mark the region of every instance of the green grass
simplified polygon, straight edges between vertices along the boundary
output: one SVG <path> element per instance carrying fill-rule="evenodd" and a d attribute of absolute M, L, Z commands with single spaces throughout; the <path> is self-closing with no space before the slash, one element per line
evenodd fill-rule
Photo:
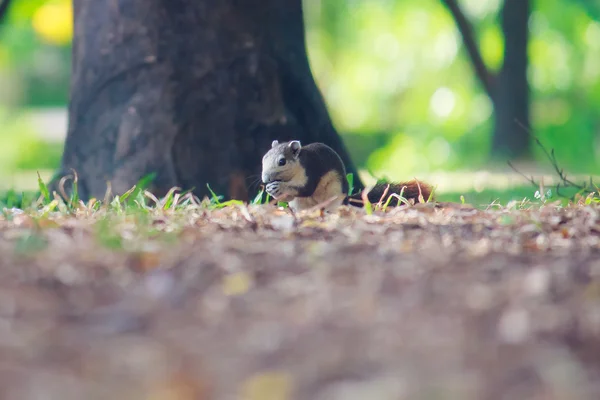
<path fill-rule="evenodd" d="M 149 240 L 170 245 L 177 241 L 188 218 L 199 210 L 212 210 L 235 206 L 244 205 L 243 201 L 235 200 L 223 201 L 223 196 L 218 195 L 209 187 L 210 196 L 200 200 L 189 191 L 183 192 L 178 188 L 173 188 L 162 198 L 156 197 L 146 190 L 154 176 L 143 177 L 134 187 L 119 196 L 107 197 L 101 200 L 91 199 L 85 203 L 78 197 L 77 176 L 73 177 L 71 194 L 67 197 L 50 191 L 42 178 L 38 177 L 38 190 L 21 192 L 10 190 L 0 194 L 0 213 L 8 220 L 12 220 L 22 214 L 14 208 L 24 210 L 30 226 L 17 241 L 15 251 L 26 257 L 45 249 L 48 244 L 47 237 L 42 234 L 44 229 L 55 226 L 64 218 L 83 218 L 93 222 L 94 237 L 106 248 L 117 251 L 144 251 L 139 246 Z M 544 199 L 532 186 L 524 186 L 505 190 L 490 190 L 449 193 L 441 193 L 436 199 L 441 202 L 468 203 L 483 210 L 492 206 L 526 207 L 541 205 L 545 201 L 562 200 L 564 205 L 568 204 L 568 199 L 560 197 L 547 188 Z M 388 209 L 388 204 L 372 204 L 368 202 L 363 206 L 366 213 L 371 214 Z M 262 190 L 249 204 L 264 205 L 272 199 Z M 600 201 L 598 197 L 587 196 L 582 204 Z M 153 224 L 158 215 L 164 222 L 164 226 Z M 564 194 L 574 195 L 573 191 Z"/>
<path fill-rule="evenodd" d="M 535 200 L 535 194 L 536 190 L 531 186 L 522 186 L 504 190 L 492 189 L 485 189 L 481 191 L 455 192 L 449 192 L 437 194 L 436 195 L 437 200 L 441 202 L 453 202 L 462 203 L 462 202 L 478 206 L 488 205 L 494 202 L 505 204 L 514 201 L 519 201 L 525 198 Z"/>
<path fill-rule="evenodd" d="M 125 193 L 112 199 L 108 205 L 99 200 L 93 200 L 93 204 L 86 204 L 79 199 L 77 187 L 77 177 L 72 181 L 73 189 L 69 198 L 65 199 L 50 191 L 38 173 L 37 181 L 38 191 L 22 191 L 10 190 L 0 193 L 0 210 L 15 208 L 23 209 L 32 207 L 36 208 L 45 207 L 52 211 L 62 211 L 73 214 L 77 209 L 90 207 L 94 210 L 104 206 L 115 212 L 125 212 L 132 209 L 146 210 L 153 207 L 158 207 L 162 209 L 177 208 L 200 200 L 191 195 L 191 191 L 181 192 L 175 187 L 160 200 L 145 191 L 154 177 L 150 175 L 143 178 L 135 186 Z M 494 189 L 486 189 L 479 191 L 449 192 L 435 193 L 437 202 L 444 202 L 467 203 L 479 208 L 485 208 L 492 204 L 506 205 L 511 202 L 527 200 L 534 204 L 543 201 L 567 200 L 578 192 L 574 189 L 568 190 L 562 189 L 558 195 L 553 188 L 545 188 L 545 195 L 543 199 L 538 190 L 530 185 L 510 188 L 504 190 Z M 238 200 L 223 201 L 223 196 L 217 194 L 207 185 L 211 196 L 203 200 L 203 204 L 210 208 L 221 208 L 233 205 L 239 205 L 244 203 Z M 267 204 L 272 200 L 267 193 L 262 190 L 249 202 L 254 205 Z M 353 190 L 353 178 L 350 173 L 347 177 L 350 186 Z M 277 203 L 283 207 L 287 204 Z"/>
<path fill-rule="evenodd" d="M 478 207 L 485 207 L 493 203 L 506 204 L 512 201 L 520 201 L 527 199 L 536 202 L 536 191 L 531 185 L 503 190 L 486 189 L 480 192 L 475 191 L 444 193 L 436 194 L 436 200 L 440 202 L 447 202 L 466 203 Z M 45 186 L 41 186 L 40 192 L 29 191 L 19 192 L 10 190 L 0 194 L 0 208 L 26 208 L 35 203 L 38 198 L 42 198 L 42 205 L 50 204 L 53 198 Z M 130 208 L 142 208 L 148 206 L 148 199 L 143 195 L 143 191 L 136 186 L 134 190 L 129 191 L 113 200 L 112 205 L 115 210 L 124 210 Z M 223 196 L 217 196 L 214 192 L 209 199 L 211 207 L 220 208 L 244 203 L 238 200 L 222 201 Z M 249 204 L 267 204 L 272 198 L 262 190 Z M 161 201 L 161 207 L 166 209 L 173 205 L 173 197 L 176 193 L 172 190 Z M 64 205 L 71 209 L 76 208 L 75 204 L 80 200 L 75 195 Z M 554 194 L 547 200 L 554 200 L 558 198 Z M 180 198 L 188 193 L 179 194 Z"/>
<path fill-rule="evenodd" d="M 453 202 L 470 204 L 476 207 L 482 208 L 494 203 L 504 205 L 513 201 L 521 201 L 525 199 L 535 202 L 540 201 L 539 188 L 537 191 L 532 185 L 511 188 L 503 190 L 493 189 L 485 189 L 481 191 L 453 192 L 440 193 L 436 197 L 438 202 Z M 562 199 L 567 199 L 575 195 L 578 191 L 574 189 L 561 189 L 560 196 L 557 195 L 554 188 L 545 188 L 546 200 L 552 201 Z"/>

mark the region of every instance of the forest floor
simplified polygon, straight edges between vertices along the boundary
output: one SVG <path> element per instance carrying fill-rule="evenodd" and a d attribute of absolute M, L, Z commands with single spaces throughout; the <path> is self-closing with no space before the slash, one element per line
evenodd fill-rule
<path fill-rule="evenodd" d="M 34 210 L 5 209 L 0 219 L 0 388 L 5 399 L 233 399 L 264 400 L 277 399 L 344 400 L 599 399 L 600 391 L 600 208 L 591 200 L 572 205 L 517 203 L 483 209 L 457 204 L 422 204 L 383 211 L 341 207 L 338 213 L 324 215 L 318 211 L 295 215 L 271 205 L 184 205 L 173 199 L 156 207 L 139 207 L 134 212 L 114 202 L 108 208 L 82 207 L 70 210 L 54 202 Z"/>

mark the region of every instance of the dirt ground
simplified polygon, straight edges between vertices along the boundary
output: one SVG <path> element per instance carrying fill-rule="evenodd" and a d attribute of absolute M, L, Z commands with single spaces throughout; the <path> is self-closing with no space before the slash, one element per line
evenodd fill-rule
<path fill-rule="evenodd" d="M 210 211 L 202 208 L 150 213 L 141 220 L 125 215 L 108 216 L 83 212 L 76 216 L 12 214 L 0 219 L 0 399 L 139 399 L 170 400 L 174 399 L 447 400 L 600 399 L 600 208 L 594 206 L 473 209 L 467 206 L 438 207 L 428 204 L 368 215 L 361 209 L 342 208 L 338 214 L 324 215 L 318 212 L 297 216 L 271 206 L 234 206 Z"/>

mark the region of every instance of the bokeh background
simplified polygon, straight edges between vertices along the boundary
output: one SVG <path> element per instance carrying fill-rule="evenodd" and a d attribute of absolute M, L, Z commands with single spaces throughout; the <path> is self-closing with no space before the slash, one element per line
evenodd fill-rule
<path fill-rule="evenodd" d="M 475 74 L 452 16 L 441 0 L 305 0 L 308 51 L 314 75 L 325 97 L 333 119 L 361 170 L 378 177 L 401 179 L 416 176 L 434 181 L 440 191 L 481 191 L 489 186 L 526 184 L 522 178 L 511 172 L 504 160 L 492 157 L 490 152 L 493 127 L 493 106 Z M 70 0 L 14 0 L 0 31 L 0 190 L 11 188 L 22 190 L 37 186 L 36 171 L 47 178 L 59 164 L 66 130 L 72 32 L 72 8 Z M 531 90 L 531 121 L 533 133 L 549 148 L 554 148 L 560 165 L 573 174 L 594 175 L 600 171 L 598 142 L 600 87 L 600 3 L 589 0 L 533 1 L 529 26 L 530 32 L 528 77 Z M 462 0 L 459 4 L 472 25 L 485 63 L 493 71 L 501 67 L 504 43 L 498 16 L 504 0 Z M 526 172 L 547 174 L 551 168 L 538 147 L 532 146 L 531 155 L 517 164 Z"/>

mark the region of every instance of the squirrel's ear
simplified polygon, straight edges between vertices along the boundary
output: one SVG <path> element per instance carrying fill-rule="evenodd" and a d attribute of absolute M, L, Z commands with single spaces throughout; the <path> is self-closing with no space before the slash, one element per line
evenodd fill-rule
<path fill-rule="evenodd" d="M 298 156 L 301 148 L 301 144 L 300 141 L 296 140 L 292 140 L 294 141 L 290 141 L 289 145 L 288 145 L 293 155 L 296 157 Z"/>
<path fill-rule="evenodd" d="M 273 148 L 279 144 L 278 140 L 273 140 L 272 143 L 272 148 Z"/>

